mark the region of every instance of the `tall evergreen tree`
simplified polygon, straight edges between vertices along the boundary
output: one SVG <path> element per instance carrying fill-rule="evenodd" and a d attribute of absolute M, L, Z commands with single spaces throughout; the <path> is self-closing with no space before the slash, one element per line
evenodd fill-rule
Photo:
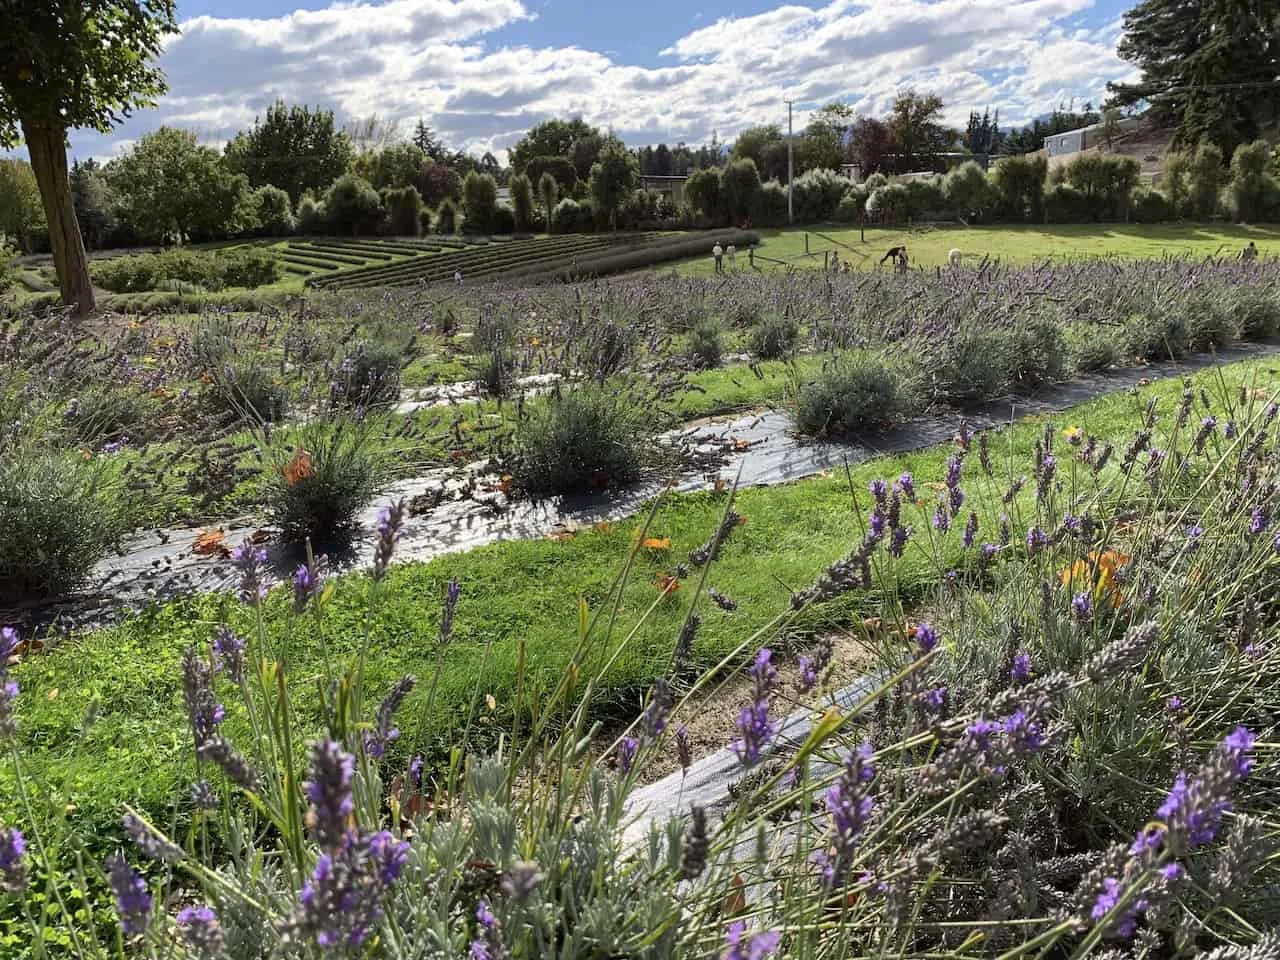
<path fill-rule="evenodd" d="M 1236 145 L 1253 139 L 1262 127 L 1275 121 L 1280 112 L 1280 6 L 1275 0 L 1143 0 L 1124 17 L 1124 35 L 1117 50 L 1120 56 L 1140 68 L 1142 75 L 1138 82 L 1109 84 L 1115 106 L 1147 102 L 1161 121 L 1176 125 L 1179 144 L 1213 143 L 1228 157 Z"/>

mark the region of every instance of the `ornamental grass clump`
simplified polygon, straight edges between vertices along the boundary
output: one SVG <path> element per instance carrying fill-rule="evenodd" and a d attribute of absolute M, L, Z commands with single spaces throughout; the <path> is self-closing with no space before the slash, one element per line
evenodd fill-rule
<path fill-rule="evenodd" d="M 861 351 L 851 351 L 831 356 L 812 380 L 800 383 L 795 392 L 794 408 L 796 428 L 802 433 L 814 436 L 825 435 L 839 436 L 862 430 L 882 429 L 896 424 L 917 413 L 922 408 L 914 380 L 883 356 Z"/>
<path fill-rule="evenodd" d="M 517 425 L 511 471 L 518 489 L 534 495 L 575 493 L 601 489 L 609 485 L 633 483 L 642 476 L 651 434 L 644 417 L 644 409 L 614 381 L 604 385 L 586 384 L 559 388 L 531 408 L 524 420 Z"/>
<path fill-rule="evenodd" d="M 357 344 L 336 366 L 330 386 L 330 401 L 334 406 L 352 409 L 361 409 L 393 403 L 400 395 L 402 366 L 412 357 L 404 346 L 385 342 L 362 343 Z"/>
<path fill-rule="evenodd" d="M 206 409 L 230 423 L 262 424 L 266 423 L 279 424 L 286 417 L 290 402 L 289 392 L 277 371 L 258 363 L 244 363 L 225 366 L 212 375 L 212 382 L 205 388 L 202 397 Z"/>
<path fill-rule="evenodd" d="M 24 450 L 0 456 L 0 543 L 0 597 L 14 601 L 63 597 L 80 586 L 97 563 L 106 557 L 132 527 L 134 496 L 126 491 L 120 471 L 110 454 L 95 454 L 87 458 Z"/>

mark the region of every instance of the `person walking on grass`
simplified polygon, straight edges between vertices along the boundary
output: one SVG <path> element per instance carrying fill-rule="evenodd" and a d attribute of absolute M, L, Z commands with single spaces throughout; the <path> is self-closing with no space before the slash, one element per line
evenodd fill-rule
<path fill-rule="evenodd" d="M 718 241 L 714 246 L 712 251 L 714 263 L 715 272 L 719 274 L 724 272 L 722 260 L 724 251 L 720 243 Z"/>
<path fill-rule="evenodd" d="M 1239 258 L 1244 262 L 1252 262 L 1256 260 L 1258 252 L 1255 242 L 1251 240 L 1242 251 Z"/>

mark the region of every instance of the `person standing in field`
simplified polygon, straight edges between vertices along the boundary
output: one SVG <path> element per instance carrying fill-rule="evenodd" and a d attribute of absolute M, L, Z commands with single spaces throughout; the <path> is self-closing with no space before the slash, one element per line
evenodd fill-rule
<path fill-rule="evenodd" d="M 1251 262 L 1256 260 L 1258 252 L 1255 242 L 1251 240 L 1242 251 L 1240 255 L 1241 260 L 1245 262 Z"/>
<path fill-rule="evenodd" d="M 715 273 L 723 273 L 723 265 L 722 261 L 723 255 L 723 249 L 718 241 L 714 246 L 712 251 L 715 268 Z"/>
<path fill-rule="evenodd" d="M 727 246 L 726 251 L 730 269 L 734 267 L 736 252 L 736 246 L 732 244 Z"/>

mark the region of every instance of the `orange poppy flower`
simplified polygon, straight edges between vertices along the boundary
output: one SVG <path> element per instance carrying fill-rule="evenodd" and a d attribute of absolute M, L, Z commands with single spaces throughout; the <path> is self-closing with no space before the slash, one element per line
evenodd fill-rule
<path fill-rule="evenodd" d="M 670 538 L 665 537 L 661 538 L 649 537 L 642 540 L 642 546 L 649 549 L 664 551 L 669 550 L 671 546 Z"/>
<path fill-rule="evenodd" d="M 283 474 L 288 485 L 294 486 L 301 481 L 313 475 L 314 471 L 311 461 L 311 454 L 298 445 L 291 460 L 283 469 Z"/>

